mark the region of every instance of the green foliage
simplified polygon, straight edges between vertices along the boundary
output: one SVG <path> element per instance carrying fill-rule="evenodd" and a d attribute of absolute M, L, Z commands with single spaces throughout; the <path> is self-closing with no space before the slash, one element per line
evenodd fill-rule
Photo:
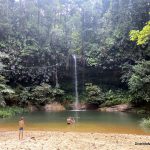
<path fill-rule="evenodd" d="M 31 93 L 30 93 L 28 88 L 24 88 L 21 92 L 20 90 L 19 99 L 19 105 L 23 106 L 27 106 L 29 102 L 31 97 Z"/>
<path fill-rule="evenodd" d="M 0 12 L 1 16 L 0 21 L 0 52 L 6 54 L 7 58 L 7 62 L 3 60 L 1 63 L 7 65 L 2 69 L 11 70 L 11 76 L 9 71 L 6 73 L 9 78 L 16 83 L 32 84 L 36 85 L 43 82 L 54 84 L 54 80 L 56 67 L 44 67 L 47 66 L 52 66 L 57 63 L 63 64 L 62 67 L 68 65 L 67 58 L 73 53 L 80 55 L 81 61 L 86 60 L 86 65 L 107 67 L 111 68 L 117 65 L 119 67 L 128 59 L 133 60 L 137 59 L 139 55 L 139 52 L 134 53 L 135 49 L 132 43 L 129 42 L 128 35 L 130 30 L 140 27 L 148 21 L 149 17 L 149 3 L 145 0 L 128 1 L 120 0 L 88 0 L 84 1 L 68 0 L 63 0 L 59 1 L 53 0 L 45 0 L 41 1 L 29 0 L 24 3 L 24 1 L 6 0 L 8 1 L 0 1 Z M 59 74 L 64 76 L 62 69 L 58 66 Z M 147 33 L 147 27 L 145 27 L 143 32 L 145 36 Z"/>
<path fill-rule="evenodd" d="M 141 123 L 141 126 L 148 128 L 150 128 L 150 118 L 146 119 L 147 118 L 144 118 Z"/>
<path fill-rule="evenodd" d="M 72 104 L 74 101 L 75 97 L 72 95 L 68 93 L 65 93 L 62 99 L 64 101 L 62 102 L 64 107 L 65 107 L 66 110 L 71 110 L 72 108 L 70 104 Z"/>
<path fill-rule="evenodd" d="M 7 89 L 9 88 L 5 89 L 1 91 L 2 93 L 2 94 L 6 95 L 10 95 L 15 94 L 14 90 L 12 89 Z"/>
<path fill-rule="evenodd" d="M 1 49 L 6 48 L 6 45 L 2 42 L 0 42 L 0 47 Z"/>
<path fill-rule="evenodd" d="M 148 21 L 148 22 L 143 28 L 141 31 L 137 30 L 131 30 L 130 33 L 130 40 L 133 41 L 137 41 L 137 45 L 141 45 L 146 44 L 149 42 L 150 38 L 150 21 Z"/>
<path fill-rule="evenodd" d="M 58 88 L 54 88 L 53 91 L 53 96 L 58 97 L 60 97 L 64 95 L 64 91 Z"/>
<path fill-rule="evenodd" d="M 4 76 L 0 75 L 0 98 L 1 96 L 0 100 L 0 104 L 1 106 L 5 106 L 5 105 L 8 101 L 8 104 L 11 100 L 13 104 L 14 102 L 15 104 L 14 100 L 15 95 L 15 91 L 10 87 L 7 85 L 6 84 L 7 81 Z"/>
<path fill-rule="evenodd" d="M 149 60 L 150 56 L 149 41 L 149 29 L 150 23 L 148 22 L 149 18 L 149 2 L 146 0 L 136 0 L 136 2 L 131 0 L 73 0 L 26 0 L 26 2 L 23 0 L 0 0 L 0 69 L 0 70 L 14 86 L 21 84 L 26 87 L 31 87 L 31 91 L 25 88 L 19 91 L 21 92 L 15 91 L 6 84 L 6 79 L 0 76 L 0 93 L 1 101 L 6 101 L 8 105 L 15 103 L 22 105 L 27 105 L 29 101 L 34 104 L 43 105 L 48 102 L 56 100 L 62 102 L 61 98 L 64 94 L 63 90 L 53 88 L 46 85 L 41 85 L 41 83 L 50 83 L 54 86 L 60 79 L 59 83 L 64 82 L 65 84 L 63 89 L 70 92 L 72 91 L 72 86 L 68 87 L 66 82 L 70 82 L 72 78 L 72 54 L 78 54 L 78 63 L 79 65 L 78 74 L 81 75 L 81 71 L 88 68 L 89 74 L 95 74 L 99 70 L 102 72 L 106 72 L 110 69 L 118 70 L 117 75 L 122 73 L 124 63 L 135 64 L 136 61 L 144 59 Z M 98 87 L 93 86 L 90 90 L 95 92 L 96 96 L 92 95 L 93 93 L 88 91 L 89 97 L 92 97 L 91 102 L 94 101 L 100 105 L 104 96 L 100 97 L 101 89 L 99 92 Z M 133 29 L 142 29 L 141 31 L 133 30 L 130 34 L 131 40 L 137 41 L 138 45 L 145 44 L 146 46 L 137 47 L 134 43 L 129 41 L 129 32 Z M 83 79 L 80 78 L 79 85 L 84 86 L 84 81 L 89 81 L 88 76 L 87 77 L 82 74 Z M 97 75 L 91 82 L 100 78 Z M 118 97 L 114 103 L 119 103 L 120 101 Z M 110 83 L 111 74 L 106 82 Z M 139 80 L 138 78 L 133 75 L 132 78 Z M 119 81 L 120 75 L 115 78 Z M 33 85 L 39 85 L 41 86 L 32 87 Z M 136 87 L 141 85 L 137 83 Z M 107 101 L 111 103 L 112 99 Z M 89 66 L 95 66 L 90 68 Z"/>
<path fill-rule="evenodd" d="M 25 88 L 19 85 L 18 86 L 16 89 L 16 94 L 18 101 L 17 100 L 17 105 L 24 106 L 28 106 L 29 103 L 37 106 L 45 105 L 47 103 L 55 101 L 60 102 L 64 101 L 63 100 L 64 91 L 58 88 L 52 88 L 51 85 L 45 83 L 41 83 L 43 84 L 33 87 L 27 87 Z"/>
<path fill-rule="evenodd" d="M 66 103 L 72 103 L 74 101 L 75 97 L 73 95 L 69 94 L 65 94 L 63 97 L 63 102 Z"/>
<path fill-rule="evenodd" d="M 43 85 L 37 86 L 32 90 L 31 95 L 31 102 L 36 105 L 43 105 L 51 101 L 54 101 L 54 98 L 52 92 L 53 94 L 52 89 L 52 87 L 50 85 L 46 84 L 41 84 Z"/>
<path fill-rule="evenodd" d="M 27 112 L 27 110 L 19 107 L 9 107 L 1 108 L 0 106 L 0 118 L 4 118 L 11 117 L 18 114 L 23 114 L 21 113 Z"/>
<path fill-rule="evenodd" d="M 138 115 L 139 114 L 147 114 L 147 111 L 144 109 L 140 109 L 136 111 Z"/>
<path fill-rule="evenodd" d="M 96 85 L 94 85 L 91 83 L 87 83 L 86 86 L 86 90 L 85 90 L 87 98 L 87 102 L 92 104 L 96 104 L 99 105 L 103 102 L 104 102 L 105 99 L 104 94 L 101 89 L 101 88 Z"/>
<path fill-rule="evenodd" d="M 64 91 L 61 89 L 55 87 L 52 92 L 53 98 L 54 96 L 54 101 L 56 101 L 62 103 L 63 101 Z"/>
<path fill-rule="evenodd" d="M 0 83 L 2 84 L 6 84 L 7 81 L 4 76 L 0 75 Z"/>
<path fill-rule="evenodd" d="M 139 62 L 137 65 L 133 66 L 133 71 L 128 83 L 130 91 L 132 94 L 133 98 L 133 102 L 141 102 L 143 100 L 149 102 L 150 100 L 150 61 L 141 61 L 143 62 Z"/>
<path fill-rule="evenodd" d="M 79 99 L 81 103 L 84 102 L 82 103 L 86 102 L 87 98 L 86 93 L 84 92 L 79 95 Z"/>
<path fill-rule="evenodd" d="M 50 85 L 43 83 L 39 86 L 37 86 L 31 91 L 30 100 L 33 104 L 38 105 L 45 105 L 47 103 L 55 101 L 60 101 L 60 97 L 62 100 L 63 94 L 64 96 L 64 91 L 60 89 L 56 88 L 52 88 Z"/>
<path fill-rule="evenodd" d="M 75 99 L 75 95 L 73 95 L 69 93 L 65 93 L 63 97 L 63 103 L 65 104 L 69 104 L 73 103 Z M 79 95 L 79 99 L 81 103 L 83 102 L 87 102 L 87 97 L 86 93 L 82 92 L 84 93 L 82 93 Z"/>
<path fill-rule="evenodd" d="M 130 103 L 131 99 L 131 97 L 129 93 L 125 91 L 118 90 L 114 91 L 110 90 L 109 91 L 105 93 L 105 97 L 106 101 L 100 106 L 111 106 L 120 104 L 129 103 Z"/>

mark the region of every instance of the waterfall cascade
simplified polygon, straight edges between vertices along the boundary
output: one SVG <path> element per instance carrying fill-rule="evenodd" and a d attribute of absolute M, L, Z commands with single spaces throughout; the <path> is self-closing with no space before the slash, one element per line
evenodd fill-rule
<path fill-rule="evenodd" d="M 74 71 L 75 85 L 75 109 L 78 110 L 79 101 L 78 94 L 78 83 L 77 70 L 77 60 L 76 55 L 73 55 L 74 63 Z"/>

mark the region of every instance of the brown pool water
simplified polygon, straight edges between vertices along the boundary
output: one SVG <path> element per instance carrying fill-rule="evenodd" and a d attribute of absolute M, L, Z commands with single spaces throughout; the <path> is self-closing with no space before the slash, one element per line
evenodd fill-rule
<path fill-rule="evenodd" d="M 115 112 L 108 112 L 88 111 L 63 111 L 61 112 L 36 112 L 23 114 L 25 121 L 26 126 L 25 127 L 26 130 L 37 130 L 44 131 L 42 130 L 51 131 L 61 131 L 66 132 L 70 131 L 81 132 L 90 132 L 109 133 L 118 133 L 146 135 L 150 135 L 150 131 L 148 130 L 143 129 L 140 125 L 140 121 L 141 121 L 143 116 L 131 113 Z M 15 116 L 15 117 L 4 119 L 0 119 L 0 131 L 17 130 L 18 130 L 18 121 L 20 116 Z M 66 123 L 66 119 L 68 116 L 72 116 L 76 118 L 76 123 L 73 125 L 67 125 Z"/>

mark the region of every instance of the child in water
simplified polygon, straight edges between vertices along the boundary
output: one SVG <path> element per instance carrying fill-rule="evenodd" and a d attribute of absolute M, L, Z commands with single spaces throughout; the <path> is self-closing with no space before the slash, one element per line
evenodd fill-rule
<path fill-rule="evenodd" d="M 73 117 L 69 117 L 68 116 L 67 121 L 68 126 L 70 124 L 74 124 L 75 123 L 75 119 Z"/>
<path fill-rule="evenodd" d="M 23 139 L 23 135 L 24 125 L 24 118 L 22 116 L 19 121 L 19 140 Z"/>

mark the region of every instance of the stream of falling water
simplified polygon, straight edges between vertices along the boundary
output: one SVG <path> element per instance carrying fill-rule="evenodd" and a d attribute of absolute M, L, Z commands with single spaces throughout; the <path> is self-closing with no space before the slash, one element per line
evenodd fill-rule
<path fill-rule="evenodd" d="M 78 83 L 77 70 L 77 62 L 76 55 L 73 55 L 74 63 L 74 71 L 75 85 L 75 109 L 79 110 L 78 109 L 79 102 L 78 93 Z"/>

